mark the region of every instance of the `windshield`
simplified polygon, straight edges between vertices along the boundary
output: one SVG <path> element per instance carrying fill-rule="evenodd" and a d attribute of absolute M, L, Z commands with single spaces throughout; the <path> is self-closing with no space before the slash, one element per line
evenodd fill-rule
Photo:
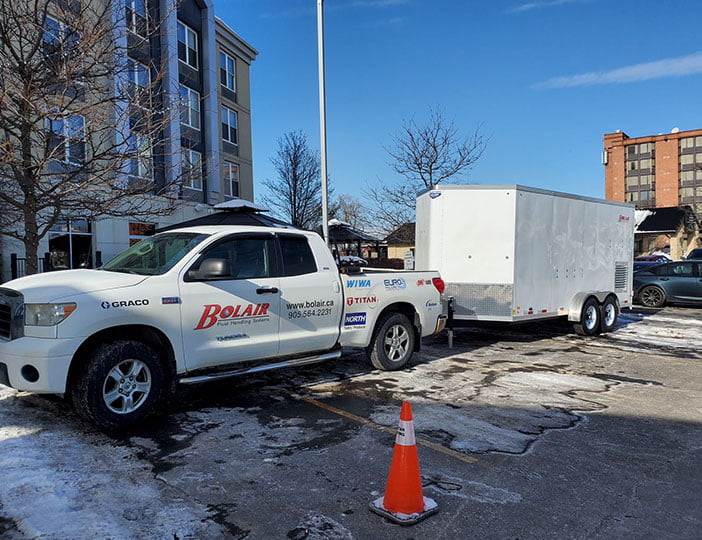
<path fill-rule="evenodd" d="M 161 275 L 169 270 L 208 235 L 193 233 L 163 233 L 144 239 L 120 254 L 101 267 L 100 269 L 117 272 L 123 272 L 144 275 Z"/>

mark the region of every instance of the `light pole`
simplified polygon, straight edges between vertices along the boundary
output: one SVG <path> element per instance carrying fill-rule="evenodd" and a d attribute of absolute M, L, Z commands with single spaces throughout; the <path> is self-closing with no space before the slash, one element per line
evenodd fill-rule
<path fill-rule="evenodd" d="M 317 0 L 318 38 L 319 88 L 320 110 L 320 128 L 321 150 L 321 176 L 322 198 L 322 223 L 323 237 L 325 242 L 329 247 L 328 214 L 327 162 L 326 125 L 325 81 L 324 52 L 323 0 Z"/>

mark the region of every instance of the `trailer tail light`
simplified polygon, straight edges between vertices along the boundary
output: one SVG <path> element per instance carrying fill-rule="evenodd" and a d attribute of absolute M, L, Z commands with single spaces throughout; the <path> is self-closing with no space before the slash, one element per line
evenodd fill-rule
<path fill-rule="evenodd" d="M 445 284 L 442 278 L 432 278 L 432 282 L 433 284 L 440 294 L 443 294 L 445 289 Z"/>

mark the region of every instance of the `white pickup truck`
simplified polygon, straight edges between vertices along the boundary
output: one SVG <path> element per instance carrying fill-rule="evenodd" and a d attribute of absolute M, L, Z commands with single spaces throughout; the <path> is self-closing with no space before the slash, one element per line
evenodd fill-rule
<path fill-rule="evenodd" d="M 0 383 L 24 391 L 66 394 L 80 415 L 107 431 L 134 424 L 174 395 L 176 384 L 197 383 L 229 376 L 338 358 L 342 346 L 363 347 L 376 369 L 400 370 L 419 347 L 421 338 L 441 331 L 445 320 L 441 299 L 444 284 L 436 271 L 406 272 L 359 270 L 341 275 L 323 240 L 315 233 L 283 228 L 228 226 L 178 228 L 143 240 L 97 270 L 69 270 L 23 277 L 0 286 Z"/>

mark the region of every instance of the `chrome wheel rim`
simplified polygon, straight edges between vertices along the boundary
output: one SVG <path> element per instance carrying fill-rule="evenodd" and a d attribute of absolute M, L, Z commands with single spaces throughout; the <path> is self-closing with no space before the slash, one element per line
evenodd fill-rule
<path fill-rule="evenodd" d="M 410 337 L 404 326 L 400 325 L 392 325 L 385 334 L 384 346 L 387 357 L 392 361 L 397 361 L 403 358 L 408 352 Z"/>
<path fill-rule="evenodd" d="M 135 359 L 129 359 L 121 362 L 112 368 L 106 376 L 103 386 L 103 400 L 110 411 L 117 414 L 128 414 L 139 408 L 145 401 L 151 389 L 152 379 L 148 366 L 142 361 Z"/>
<path fill-rule="evenodd" d="M 604 316 L 604 322 L 606 327 L 610 327 L 614 325 L 616 318 L 616 306 L 612 303 L 608 303 L 605 305 Z"/>
<path fill-rule="evenodd" d="M 585 313 L 584 322 L 585 326 L 589 331 L 594 330 L 597 324 L 597 307 L 592 305 L 587 307 Z"/>

